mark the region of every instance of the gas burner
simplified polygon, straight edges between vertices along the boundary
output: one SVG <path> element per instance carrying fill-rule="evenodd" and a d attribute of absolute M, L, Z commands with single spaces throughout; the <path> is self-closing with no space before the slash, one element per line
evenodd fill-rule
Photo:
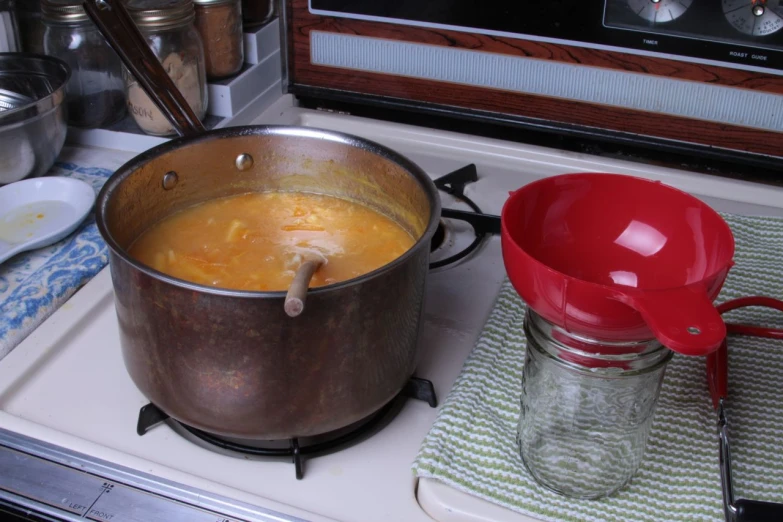
<path fill-rule="evenodd" d="M 466 184 L 478 181 L 477 169 L 473 163 L 435 180 L 435 185 L 441 192 L 442 209 L 440 222 L 431 242 L 431 258 L 430 269 L 437 269 L 456 263 L 476 251 L 490 234 L 500 234 L 500 217 L 482 214 L 481 209 L 463 192 Z"/>
<path fill-rule="evenodd" d="M 294 464 L 297 479 L 303 479 L 305 456 L 313 457 L 326 455 L 355 445 L 381 430 L 399 413 L 406 400 L 410 398 L 427 402 L 433 408 L 437 406 L 437 400 L 432 382 L 423 379 L 411 378 L 399 395 L 376 412 L 361 420 L 341 429 L 315 436 L 276 440 L 254 440 L 240 439 L 218 436 L 192 427 L 173 419 L 151 402 L 140 409 L 136 432 L 142 436 L 156 426 L 165 421 L 178 433 L 187 439 L 203 447 L 226 455 L 245 458 L 250 457 L 264 458 L 275 457 L 291 457 Z"/>

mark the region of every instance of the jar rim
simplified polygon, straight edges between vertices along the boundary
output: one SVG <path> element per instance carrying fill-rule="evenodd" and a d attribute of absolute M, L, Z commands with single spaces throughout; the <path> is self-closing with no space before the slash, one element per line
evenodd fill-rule
<path fill-rule="evenodd" d="M 138 27 L 142 29 L 168 29 L 187 25 L 193 22 L 195 18 L 194 4 L 192 0 L 127 0 L 125 7 L 131 17 Z"/>
<path fill-rule="evenodd" d="M 41 3 L 41 11 L 42 17 L 45 21 L 54 22 L 60 22 L 67 23 L 88 21 L 89 18 L 80 0 L 43 0 Z"/>
<path fill-rule="evenodd" d="M 193 0 L 193 3 L 197 6 L 214 6 L 226 4 L 236 4 L 240 3 L 240 0 Z"/>

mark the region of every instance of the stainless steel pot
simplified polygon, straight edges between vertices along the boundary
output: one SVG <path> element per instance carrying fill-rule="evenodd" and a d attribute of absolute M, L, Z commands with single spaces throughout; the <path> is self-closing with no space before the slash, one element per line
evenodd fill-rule
<path fill-rule="evenodd" d="M 207 432 L 235 438 L 263 440 L 310 436 L 345 427 L 379 409 L 399 393 L 416 367 L 418 329 L 422 316 L 430 243 L 440 215 L 439 196 L 430 178 L 413 163 L 389 149 L 363 139 L 339 133 L 295 127 L 258 126 L 208 131 L 189 124 L 192 113 L 170 118 L 184 133 L 193 134 L 151 149 L 122 166 L 105 185 L 97 201 L 97 224 L 110 249 L 110 264 L 124 360 L 131 377 L 145 396 L 175 419 Z M 308 291 L 306 311 L 294 319 L 284 312 L 285 292 L 252 292 L 215 289 L 172 278 L 134 260 L 127 253 L 129 246 L 153 223 L 181 209 L 209 199 L 243 193 L 268 190 L 307 191 L 356 200 L 391 217 L 418 239 L 413 247 L 400 258 L 360 278 Z"/>

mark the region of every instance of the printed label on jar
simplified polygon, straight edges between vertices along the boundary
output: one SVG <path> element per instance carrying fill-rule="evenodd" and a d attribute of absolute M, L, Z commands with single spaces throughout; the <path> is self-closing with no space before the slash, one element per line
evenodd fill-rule
<path fill-rule="evenodd" d="M 165 69 L 190 106 L 199 118 L 203 116 L 202 86 L 200 81 L 198 65 L 196 62 L 183 62 L 181 56 L 177 53 L 170 53 L 162 63 Z M 167 135 L 175 133 L 173 127 L 167 119 L 138 83 L 134 82 L 128 89 L 128 107 L 136 122 L 143 131 L 149 134 L 162 135 Z"/>

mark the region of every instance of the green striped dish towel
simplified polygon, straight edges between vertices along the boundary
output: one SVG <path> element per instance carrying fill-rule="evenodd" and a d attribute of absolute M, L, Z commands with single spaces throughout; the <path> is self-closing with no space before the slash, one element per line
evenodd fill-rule
<path fill-rule="evenodd" d="M 416 476 L 436 479 L 464 492 L 536 518 L 549 521 L 723 521 L 715 415 L 708 390 L 704 359 L 675 355 L 667 370 L 643 463 L 629 485 L 609 498 L 589 501 L 569 499 L 539 487 L 524 468 L 515 443 L 525 346 L 523 331 L 524 304 L 506 280 L 482 334 L 426 438 L 412 467 Z M 783 341 L 731 336 L 729 347 L 729 417 L 736 498 L 783 502 Z M 783 219 L 723 215 L 733 230 L 736 246 L 735 264 L 718 301 L 749 295 L 765 295 L 783 299 Z M 728 320 L 783 328 L 783 313 L 751 307 L 724 315 Z"/>

